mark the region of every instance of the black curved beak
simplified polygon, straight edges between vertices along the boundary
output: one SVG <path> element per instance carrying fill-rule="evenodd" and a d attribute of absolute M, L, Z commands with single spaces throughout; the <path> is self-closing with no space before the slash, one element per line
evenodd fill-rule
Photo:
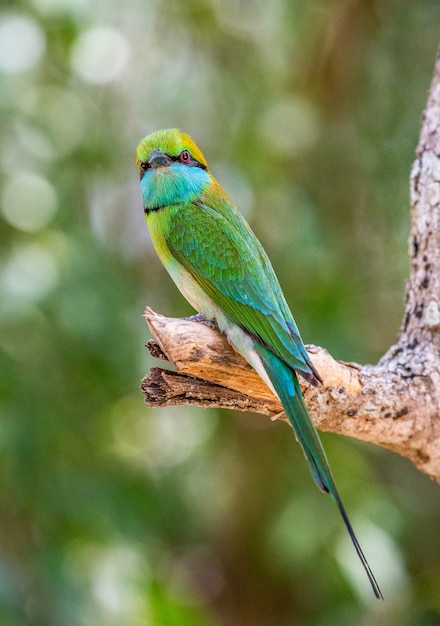
<path fill-rule="evenodd" d="M 165 153 L 158 150 L 153 150 L 148 160 L 148 165 L 153 168 L 164 166 L 164 167 L 168 166 L 172 163 L 172 159 Z"/>

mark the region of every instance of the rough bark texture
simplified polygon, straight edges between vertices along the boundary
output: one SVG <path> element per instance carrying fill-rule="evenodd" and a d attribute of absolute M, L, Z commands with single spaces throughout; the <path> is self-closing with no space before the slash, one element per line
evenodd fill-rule
<path fill-rule="evenodd" d="M 440 481 L 440 122 L 440 58 L 439 54 L 425 112 L 411 177 L 411 208 L 412 224 L 409 245 L 411 268 L 406 288 L 406 308 L 397 343 L 389 349 L 377 365 L 348 364 L 334 360 L 325 349 L 313 346 L 307 348 L 324 381 L 323 385 L 315 388 L 302 381 L 305 398 L 311 415 L 318 428 L 346 435 L 393 450 L 409 458 L 420 470 Z M 155 340 L 147 344 L 153 355 L 167 360 L 175 365 L 176 373 L 154 367 L 141 384 L 148 406 L 164 406 L 186 404 L 208 407 L 223 407 L 261 413 L 274 418 L 283 417 L 281 405 L 246 362 L 231 349 L 223 335 L 203 323 L 160 316 L 147 309 L 146 319 Z"/>

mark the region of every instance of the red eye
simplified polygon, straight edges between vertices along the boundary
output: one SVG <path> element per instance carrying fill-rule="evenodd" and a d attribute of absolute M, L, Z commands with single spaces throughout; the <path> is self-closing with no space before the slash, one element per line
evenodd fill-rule
<path fill-rule="evenodd" d="M 188 150 L 183 150 L 180 155 L 180 161 L 183 163 L 187 163 L 189 162 L 191 158 L 190 154 Z"/>

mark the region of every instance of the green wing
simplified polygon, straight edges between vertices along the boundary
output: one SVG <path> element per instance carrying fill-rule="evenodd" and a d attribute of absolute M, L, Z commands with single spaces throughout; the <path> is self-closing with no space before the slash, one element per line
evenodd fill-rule
<path fill-rule="evenodd" d="M 310 361 L 269 259 L 247 223 L 233 206 L 222 206 L 221 211 L 205 205 L 191 204 L 175 206 L 165 237 L 168 246 L 175 259 L 182 264 L 214 302 L 237 324 L 276 354 L 293 369 L 307 375 L 318 376 Z"/>

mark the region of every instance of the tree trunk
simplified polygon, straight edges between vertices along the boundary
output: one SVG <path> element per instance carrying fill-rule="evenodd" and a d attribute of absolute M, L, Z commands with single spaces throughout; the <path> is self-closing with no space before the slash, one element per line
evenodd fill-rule
<path fill-rule="evenodd" d="M 439 51 L 411 175 L 411 213 L 412 223 L 409 244 L 411 267 L 406 289 L 405 313 L 396 344 L 390 348 L 377 365 L 363 365 L 335 361 L 324 348 L 312 346 L 306 347 L 325 384 L 314 387 L 300 380 L 310 413 L 318 429 L 340 433 L 393 450 L 408 458 L 421 470 L 435 479 L 440 480 L 440 155 L 440 55 Z M 242 357 L 235 353 L 221 333 L 207 324 L 189 320 L 166 318 L 147 309 L 146 320 L 155 339 L 146 344 L 152 354 L 174 364 L 176 372 L 155 368 L 142 381 L 141 388 L 148 406 L 193 405 L 207 407 L 219 407 L 261 413 L 272 418 L 284 418 L 281 404 Z"/>

